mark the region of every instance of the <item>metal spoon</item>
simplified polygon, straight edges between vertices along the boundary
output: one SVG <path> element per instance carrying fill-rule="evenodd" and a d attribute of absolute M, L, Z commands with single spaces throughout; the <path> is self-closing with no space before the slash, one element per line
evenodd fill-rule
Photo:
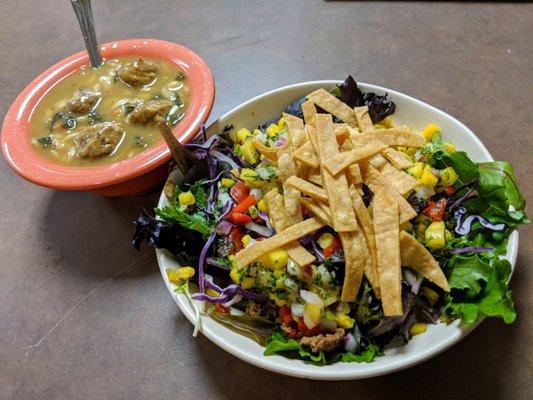
<path fill-rule="evenodd" d="M 70 0 L 79 23 L 82 32 L 89 56 L 91 65 L 94 68 L 99 67 L 102 63 L 102 58 L 99 52 L 95 31 L 90 0 Z"/>

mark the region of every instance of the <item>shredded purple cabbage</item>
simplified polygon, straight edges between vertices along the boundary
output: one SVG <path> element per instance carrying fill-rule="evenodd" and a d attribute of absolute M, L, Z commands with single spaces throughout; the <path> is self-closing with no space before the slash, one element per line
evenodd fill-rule
<path fill-rule="evenodd" d="M 207 257 L 206 260 L 205 259 L 207 265 L 213 266 L 226 271 L 229 271 L 229 268 L 225 265 L 219 262 L 215 259 L 211 257 Z"/>
<path fill-rule="evenodd" d="M 458 248 L 457 248 L 450 250 L 450 253 L 457 254 L 465 253 L 470 252 L 476 253 L 485 252 L 490 252 L 495 250 L 495 248 L 491 247 L 480 247 L 468 246 L 470 247 Z"/>
<path fill-rule="evenodd" d="M 450 211 L 457 207 L 458 207 L 473 196 L 475 195 L 474 191 L 476 190 L 477 182 L 474 182 L 471 188 L 462 196 L 458 199 L 452 202 L 448 202 L 447 207 L 446 207 L 448 211 Z"/>
<path fill-rule="evenodd" d="M 505 227 L 504 223 L 495 224 L 491 222 L 483 217 L 479 215 L 472 215 L 465 217 L 467 210 L 463 207 L 461 207 L 455 211 L 454 216 L 456 223 L 455 232 L 459 235 L 463 236 L 467 234 L 471 231 L 472 224 L 477 221 L 484 227 L 491 230 L 498 231 L 503 231 Z"/>

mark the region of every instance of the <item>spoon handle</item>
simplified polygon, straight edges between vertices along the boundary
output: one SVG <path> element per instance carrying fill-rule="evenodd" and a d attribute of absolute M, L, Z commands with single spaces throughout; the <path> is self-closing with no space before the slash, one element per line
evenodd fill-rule
<path fill-rule="evenodd" d="M 91 66 L 95 68 L 101 65 L 102 59 L 98 49 L 98 46 L 95 31 L 90 0 L 70 0 L 73 7 L 80 26 L 89 55 Z"/>
<path fill-rule="evenodd" d="M 174 161 L 184 176 L 186 175 L 194 162 L 197 162 L 197 158 L 186 148 L 182 145 L 174 135 L 168 126 L 163 120 L 157 124 L 157 126 L 170 151 Z"/>

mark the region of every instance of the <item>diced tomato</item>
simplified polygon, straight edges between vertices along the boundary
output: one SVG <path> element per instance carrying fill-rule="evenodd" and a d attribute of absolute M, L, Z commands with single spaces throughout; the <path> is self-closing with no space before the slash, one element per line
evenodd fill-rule
<path fill-rule="evenodd" d="M 444 191 L 448 197 L 452 196 L 456 191 L 456 188 L 453 186 L 449 186 L 445 188 Z"/>
<path fill-rule="evenodd" d="M 303 320 L 303 318 L 299 318 L 297 321 L 299 331 L 305 336 L 313 336 L 319 333 L 320 332 L 320 328 L 318 325 L 310 329 L 306 326 Z"/>
<path fill-rule="evenodd" d="M 303 216 L 308 216 L 310 215 L 310 211 L 306 206 L 302 204 L 301 207 L 302 212 Z"/>
<path fill-rule="evenodd" d="M 244 225 L 247 223 L 252 221 L 252 219 L 249 215 L 241 213 L 237 213 L 233 212 L 229 214 L 228 219 L 229 220 L 235 224 L 240 225 Z"/>
<path fill-rule="evenodd" d="M 228 307 L 224 307 L 222 304 L 218 303 L 215 306 L 216 311 L 220 313 L 229 313 L 229 309 Z"/>
<path fill-rule="evenodd" d="M 231 242 L 233 243 L 235 251 L 239 251 L 243 248 L 242 239 L 244 235 L 244 233 L 242 229 L 237 227 L 235 227 L 231 229 L 229 236 Z"/>
<path fill-rule="evenodd" d="M 331 257 L 334 253 L 341 249 L 341 243 L 339 238 L 336 234 L 331 245 L 325 248 L 323 252 L 325 257 L 327 258 Z"/>
<path fill-rule="evenodd" d="M 434 221 L 442 221 L 445 213 L 446 208 L 447 200 L 442 198 L 437 201 L 430 201 L 423 211 L 424 214 Z"/>
<path fill-rule="evenodd" d="M 291 311 L 288 307 L 284 306 L 279 309 L 279 315 L 282 322 L 282 323 L 288 327 L 290 326 L 293 321 Z"/>
<path fill-rule="evenodd" d="M 230 194 L 231 196 L 237 204 L 242 202 L 245 198 L 249 196 L 250 190 L 243 181 L 239 180 L 238 180 L 236 184 L 230 189 Z"/>
<path fill-rule="evenodd" d="M 291 339 L 296 339 L 298 334 L 298 331 L 296 329 L 292 328 L 291 327 L 289 335 L 287 336 Z"/>
<path fill-rule="evenodd" d="M 245 198 L 234 207 L 231 212 L 232 214 L 237 213 L 246 213 L 250 207 L 254 206 L 257 202 L 254 196 L 250 195 Z"/>

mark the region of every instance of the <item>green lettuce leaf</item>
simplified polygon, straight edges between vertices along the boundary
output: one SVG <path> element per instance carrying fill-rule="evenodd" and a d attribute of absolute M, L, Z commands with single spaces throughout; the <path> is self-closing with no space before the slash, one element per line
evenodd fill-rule
<path fill-rule="evenodd" d="M 189 214 L 180 209 L 178 203 L 174 203 L 163 208 L 156 208 L 155 211 L 158 216 L 170 223 L 176 223 L 188 229 L 200 232 L 204 237 L 210 235 L 213 228 L 211 222 L 207 220 L 205 214 L 198 212 Z"/>
<path fill-rule="evenodd" d="M 516 318 L 516 313 L 508 286 L 509 278 L 512 270 L 511 265 L 507 260 L 500 259 L 492 253 L 486 253 L 483 257 L 477 254 L 463 255 L 455 255 L 447 262 L 446 267 L 451 293 L 446 295 L 446 301 L 445 312 L 455 317 L 459 317 L 464 321 L 470 323 L 474 322 L 482 315 L 500 317 L 508 324 L 513 322 Z"/>
<path fill-rule="evenodd" d="M 341 362 L 348 362 L 367 363 L 372 362 L 375 358 L 377 356 L 383 355 L 383 353 L 378 345 L 374 344 L 369 344 L 360 354 L 356 354 L 347 352 L 341 354 Z"/>
<path fill-rule="evenodd" d="M 448 167 L 452 167 L 458 175 L 458 178 L 454 185 L 457 188 L 470 183 L 478 179 L 479 173 L 479 168 L 477 164 L 471 161 L 465 152 L 459 151 L 450 153 L 442 151 L 437 151 L 428 159 L 428 163 L 432 166 L 439 169 L 443 169 Z"/>
<path fill-rule="evenodd" d="M 311 361 L 320 364 L 327 364 L 325 353 L 321 352 L 318 354 L 314 354 L 303 347 L 294 339 L 287 339 L 283 333 L 277 330 L 266 342 L 265 350 L 263 354 L 266 356 L 281 352 L 291 352 L 298 355 L 302 359 Z"/>

